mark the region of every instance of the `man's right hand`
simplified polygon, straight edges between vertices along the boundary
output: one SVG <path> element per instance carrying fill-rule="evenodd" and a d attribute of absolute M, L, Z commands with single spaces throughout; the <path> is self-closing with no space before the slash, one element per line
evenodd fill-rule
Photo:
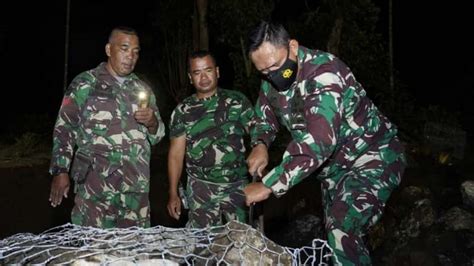
<path fill-rule="evenodd" d="M 179 220 L 181 212 L 181 200 L 179 196 L 175 195 L 170 195 L 167 207 L 168 209 L 169 215 L 177 220 Z"/>
<path fill-rule="evenodd" d="M 255 146 L 254 146 L 250 154 L 247 159 L 248 169 L 249 173 L 253 176 L 258 175 L 259 177 L 263 177 L 263 173 L 265 168 L 268 164 L 268 155 L 267 146 L 264 144 L 259 144 Z"/>
<path fill-rule="evenodd" d="M 55 207 L 60 205 L 63 197 L 67 198 L 67 195 L 69 191 L 70 185 L 69 175 L 66 173 L 61 173 L 60 175 L 54 176 L 51 185 L 51 189 L 49 199 L 50 202 L 52 207 Z"/>

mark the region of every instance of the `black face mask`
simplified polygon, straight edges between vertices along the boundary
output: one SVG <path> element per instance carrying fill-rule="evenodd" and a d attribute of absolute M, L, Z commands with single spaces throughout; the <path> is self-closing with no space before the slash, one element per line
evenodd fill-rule
<path fill-rule="evenodd" d="M 295 80 L 298 68 L 298 64 L 294 61 L 289 58 L 289 54 L 290 52 L 288 48 L 288 55 L 283 65 L 278 69 L 270 72 L 266 75 L 266 79 L 270 81 L 278 91 L 283 91 L 288 89 Z"/>

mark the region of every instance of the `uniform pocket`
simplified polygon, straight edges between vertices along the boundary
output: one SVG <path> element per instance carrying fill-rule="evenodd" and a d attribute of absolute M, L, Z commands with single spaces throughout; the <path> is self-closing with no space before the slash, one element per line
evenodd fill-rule
<path fill-rule="evenodd" d="M 289 124 L 290 130 L 305 130 L 307 127 L 305 119 L 303 114 L 298 112 L 299 113 L 294 113 L 290 114 L 290 119 Z"/>
<path fill-rule="evenodd" d="M 81 152 L 76 152 L 72 166 L 71 170 L 71 174 L 72 178 L 77 184 L 81 184 L 85 183 L 86 178 L 92 167 L 92 161 L 91 157 Z"/>
<path fill-rule="evenodd" d="M 83 116 L 84 122 L 84 128 L 87 133 L 99 136 L 105 136 L 108 130 L 115 113 L 117 109 L 117 105 L 115 101 L 112 97 L 112 95 L 106 94 L 100 94 L 100 96 L 96 93 L 91 95 L 86 104 L 85 109 Z"/>

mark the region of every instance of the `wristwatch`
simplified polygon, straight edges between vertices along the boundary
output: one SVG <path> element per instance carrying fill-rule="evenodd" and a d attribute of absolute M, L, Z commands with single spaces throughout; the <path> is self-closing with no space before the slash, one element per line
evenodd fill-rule
<path fill-rule="evenodd" d="M 68 170 L 67 169 L 55 166 L 55 167 L 52 168 L 51 172 L 50 172 L 53 177 L 58 175 L 62 173 L 68 173 Z"/>
<path fill-rule="evenodd" d="M 254 147 L 258 145 L 259 144 L 265 144 L 263 145 L 267 146 L 266 142 L 264 140 L 260 139 L 258 139 L 258 140 L 254 142 L 252 147 Z"/>

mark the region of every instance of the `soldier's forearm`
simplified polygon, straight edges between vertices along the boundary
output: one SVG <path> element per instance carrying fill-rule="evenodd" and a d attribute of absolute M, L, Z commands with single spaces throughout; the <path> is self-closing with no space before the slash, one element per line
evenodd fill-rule
<path fill-rule="evenodd" d="M 178 187 L 179 177 L 170 177 L 169 180 L 169 195 L 172 196 L 177 196 L 178 194 Z"/>
<path fill-rule="evenodd" d="M 172 196 L 177 196 L 178 190 L 178 184 L 181 176 L 182 170 L 182 166 L 180 165 L 178 160 L 169 159 L 168 169 L 169 189 L 169 195 Z"/>

